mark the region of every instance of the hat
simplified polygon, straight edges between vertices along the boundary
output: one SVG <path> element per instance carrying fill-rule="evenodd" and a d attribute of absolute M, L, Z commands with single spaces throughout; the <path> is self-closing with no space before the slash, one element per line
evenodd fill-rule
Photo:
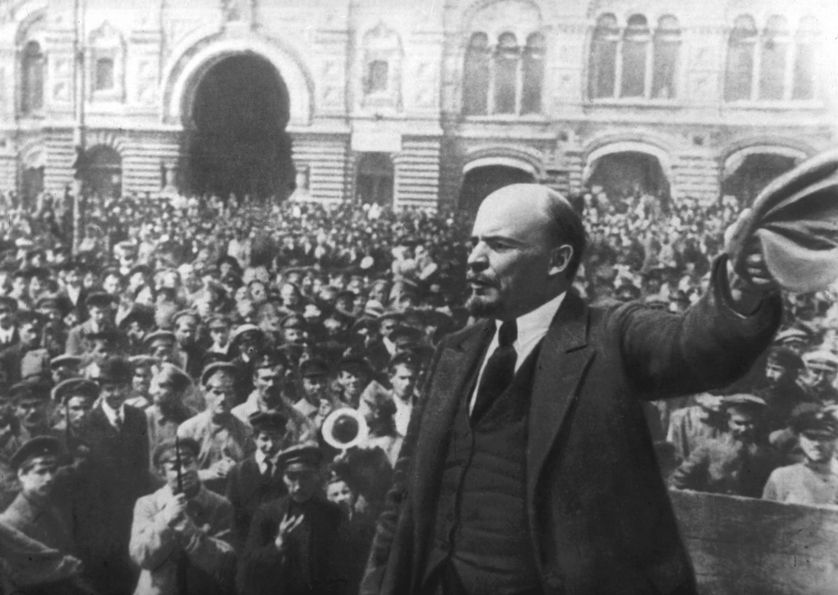
<path fill-rule="evenodd" d="M 171 319 L 172 324 L 175 325 L 182 318 L 192 318 L 196 325 L 200 323 L 200 316 L 195 312 L 191 310 L 180 310 L 173 315 Z"/>
<path fill-rule="evenodd" d="M 50 388 L 48 383 L 40 379 L 27 379 L 11 386 L 9 390 L 9 398 L 13 403 L 23 399 L 32 399 L 45 400 L 49 399 Z"/>
<path fill-rule="evenodd" d="M 173 332 L 165 330 L 157 330 L 145 336 L 144 343 L 149 348 L 153 347 L 155 344 L 164 343 L 174 344 L 176 342 L 176 338 Z"/>
<path fill-rule="evenodd" d="M 254 324 L 246 323 L 235 328 L 232 333 L 230 339 L 230 347 L 233 348 L 241 342 L 247 339 L 254 340 L 260 340 L 264 339 L 264 331 Z"/>
<path fill-rule="evenodd" d="M 804 435 L 808 438 L 815 439 L 833 439 L 838 438 L 838 423 L 833 416 L 822 410 L 809 410 L 800 412 L 793 417 L 791 421 L 791 427 L 795 433 Z"/>
<path fill-rule="evenodd" d="M 304 378 L 311 377 L 328 376 L 330 373 L 330 369 L 326 361 L 321 358 L 314 357 L 306 360 L 300 363 L 299 368 L 300 376 Z"/>
<path fill-rule="evenodd" d="M 338 364 L 338 370 L 340 371 L 358 369 L 371 375 L 373 373 L 373 369 L 367 359 L 360 355 L 349 354 L 341 358 Z"/>
<path fill-rule="evenodd" d="M 120 329 L 124 329 L 133 322 L 138 322 L 141 327 L 148 328 L 152 327 L 154 324 L 154 311 L 151 307 L 141 304 L 134 303 L 132 306 L 128 314 L 122 319 L 118 325 Z"/>
<path fill-rule="evenodd" d="M 288 315 L 281 319 L 280 324 L 280 328 L 285 329 L 307 329 L 307 323 L 306 318 L 299 314 L 293 313 Z"/>
<path fill-rule="evenodd" d="M 728 395 L 721 400 L 721 407 L 726 410 L 733 408 L 739 408 L 757 410 L 761 410 L 767 406 L 765 400 L 755 395 L 743 393 L 738 394 Z"/>
<path fill-rule="evenodd" d="M 185 451 L 191 454 L 193 458 L 197 458 L 200 454 L 200 444 L 193 438 L 186 437 L 176 439 L 172 438 L 162 441 L 154 450 L 152 456 L 152 462 L 155 467 L 159 467 L 162 463 L 176 460 L 176 451 L 180 450 L 182 456 Z"/>
<path fill-rule="evenodd" d="M 115 301 L 114 296 L 104 292 L 95 292 L 88 296 L 85 301 L 85 306 L 89 308 L 93 307 L 106 308 L 111 307 Z"/>
<path fill-rule="evenodd" d="M 405 326 L 399 326 L 394 330 L 390 336 L 390 341 L 399 346 L 408 346 L 415 345 L 421 342 L 423 335 L 422 331 L 413 327 Z"/>
<path fill-rule="evenodd" d="M 213 375 L 218 372 L 225 372 L 234 377 L 237 375 L 238 370 L 235 365 L 226 361 L 215 361 L 206 365 L 202 371 L 200 378 L 200 383 L 203 387 Z"/>
<path fill-rule="evenodd" d="M 223 314 L 214 314 L 207 318 L 207 328 L 227 328 L 231 325 L 229 317 Z"/>
<path fill-rule="evenodd" d="M 57 459 L 61 453 L 61 444 L 59 440 L 52 436 L 43 435 L 32 438 L 19 447 L 10 459 L 10 463 L 13 468 L 17 470 L 23 468 L 37 459 L 44 458 L 53 458 Z"/>
<path fill-rule="evenodd" d="M 831 369 L 838 369 L 838 356 L 830 351 L 823 349 L 819 349 L 805 353 L 802 357 L 803 361 L 807 366 L 824 367 Z"/>
<path fill-rule="evenodd" d="M 67 354 L 63 354 L 52 358 L 50 362 L 50 368 L 55 369 L 62 366 L 78 366 L 82 363 L 83 359 L 78 356 Z"/>
<path fill-rule="evenodd" d="M 252 363 L 252 369 L 255 371 L 261 368 L 272 368 L 281 365 L 287 368 L 289 366 L 289 362 L 283 353 L 275 350 L 264 350 L 256 355 Z"/>
<path fill-rule="evenodd" d="M 364 307 L 363 313 L 368 316 L 373 318 L 377 318 L 381 317 L 384 313 L 384 308 L 382 304 L 376 300 L 372 299 L 367 301 Z"/>
<path fill-rule="evenodd" d="M 318 467 L 322 460 L 323 456 L 321 451 L 317 444 L 312 442 L 305 442 L 285 449 L 280 452 L 277 458 L 278 465 L 284 469 L 294 464 L 302 464 L 314 467 Z"/>
<path fill-rule="evenodd" d="M 52 400 L 64 404 L 72 397 L 81 396 L 93 399 L 97 399 L 99 392 L 99 388 L 97 384 L 91 380 L 79 377 L 75 377 L 64 380 L 58 384 L 52 389 L 51 394 Z"/>
<path fill-rule="evenodd" d="M 288 422 L 288 418 L 279 411 L 270 410 L 268 411 L 257 411 L 249 415 L 248 421 L 256 434 L 260 431 L 281 432 L 285 432 Z"/>
<path fill-rule="evenodd" d="M 804 344 L 808 343 L 811 338 L 808 332 L 798 328 L 790 328 L 779 332 L 775 337 L 774 342 L 778 344 L 802 343 Z"/>
<path fill-rule="evenodd" d="M 27 310 L 18 311 L 15 318 L 18 325 L 31 324 L 39 325 L 43 324 L 45 320 L 44 316 L 36 312 Z"/>
<path fill-rule="evenodd" d="M 131 382 L 133 374 L 133 370 L 127 359 L 115 356 L 105 358 L 98 366 L 99 370 L 96 379 L 101 387 L 102 384 L 126 384 Z"/>

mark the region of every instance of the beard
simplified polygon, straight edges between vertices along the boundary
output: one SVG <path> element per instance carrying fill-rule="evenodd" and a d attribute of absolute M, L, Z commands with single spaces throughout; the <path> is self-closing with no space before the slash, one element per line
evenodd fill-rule
<path fill-rule="evenodd" d="M 467 300 L 465 306 L 471 315 L 478 318 L 493 317 L 499 311 L 500 307 L 499 299 L 494 296 L 480 296 L 472 293 Z"/>

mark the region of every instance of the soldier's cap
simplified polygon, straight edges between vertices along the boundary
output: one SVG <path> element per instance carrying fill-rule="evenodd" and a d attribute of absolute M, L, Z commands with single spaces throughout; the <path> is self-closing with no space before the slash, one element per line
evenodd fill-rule
<path fill-rule="evenodd" d="M 16 470 L 25 468 L 34 462 L 39 459 L 58 459 L 62 450 L 60 441 L 56 437 L 43 435 L 35 437 L 29 440 L 19 447 L 15 453 L 11 456 L 10 461 L 11 466 Z"/>
<path fill-rule="evenodd" d="M 245 323 L 235 328 L 231 334 L 230 339 L 230 346 L 234 347 L 244 340 L 260 340 L 264 339 L 264 331 L 256 325 L 248 323 Z"/>
<path fill-rule="evenodd" d="M 752 394 L 742 393 L 725 396 L 720 403 L 723 410 L 727 410 L 735 408 L 753 410 L 763 410 L 767 405 L 766 401 L 760 397 Z"/>
<path fill-rule="evenodd" d="M 416 353 L 409 351 L 404 351 L 396 354 L 391 358 L 388 364 L 388 368 L 392 370 L 397 366 L 402 365 L 417 367 L 420 365 L 420 360 Z"/>
<path fill-rule="evenodd" d="M 154 356 L 146 354 L 130 355 L 128 359 L 133 371 L 135 371 L 140 368 L 149 367 L 159 364 L 161 360 Z"/>
<path fill-rule="evenodd" d="M 804 368 L 804 363 L 801 357 L 795 352 L 789 348 L 781 345 L 775 345 L 770 348 L 768 352 L 767 361 L 783 367 L 789 370 L 798 370 Z"/>
<path fill-rule="evenodd" d="M 838 355 L 826 349 L 819 349 L 805 353 L 802 358 L 807 367 L 833 369 L 838 369 Z"/>
<path fill-rule="evenodd" d="M 62 309 L 62 305 L 59 296 L 52 294 L 49 294 L 40 296 L 35 303 L 35 309 L 38 310 L 44 309 L 53 308 L 60 310 Z"/>
<path fill-rule="evenodd" d="M 286 430 L 288 419 L 283 413 L 273 410 L 267 411 L 256 411 L 248 416 L 248 421 L 254 431 L 254 434 L 258 434 L 260 431 L 282 433 Z"/>
<path fill-rule="evenodd" d="M 138 322 L 142 327 L 147 328 L 154 326 L 154 309 L 148 306 L 141 304 L 134 304 L 128 314 L 122 319 L 118 325 L 120 329 L 125 329 L 133 322 Z"/>
<path fill-rule="evenodd" d="M 177 324 L 178 320 L 185 318 L 191 318 L 195 324 L 199 324 L 201 319 L 199 315 L 195 311 L 187 309 L 183 309 L 173 314 L 171 321 L 173 325 Z"/>
<path fill-rule="evenodd" d="M 201 385 L 205 386 L 211 377 L 216 373 L 223 372 L 235 378 L 237 373 L 237 369 L 235 365 L 226 361 L 217 361 L 209 363 L 205 366 L 201 373 L 200 380 Z"/>
<path fill-rule="evenodd" d="M 22 310 L 17 312 L 16 317 L 16 321 L 18 325 L 31 324 L 40 325 L 44 324 L 45 320 L 44 316 L 38 312 L 27 310 Z"/>
<path fill-rule="evenodd" d="M 185 454 L 190 454 L 193 459 L 197 459 L 200 453 L 200 445 L 194 438 L 184 437 L 177 440 L 173 438 L 167 439 L 161 442 L 154 450 L 152 456 L 152 464 L 156 467 L 168 462 L 173 462 L 177 460 L 177 455 L 176 451 L 179 449 L 182 457 Z"/>
<path fill-rule="evenodd" d="M 131 365 L 127 359 L 119 356 L 108 356 L 98 366 L 99 370 L 96 379 L 100 386 L 104 384 L 115 384 L 119 385 L 131 383 L 133 374 L 133 370 Z"/>
<path fill-rule="evenodd" d="M 794 432 L 799 435 L 803 435 L 811 439 L 833 439 L 838 438 L 838 421 L 829 413 L 822 410 L 804 410 L 793 417 L 791 421 L 791 426 Z"/>
<path fill-rule="evenodd" d="M 201 360 L 202 369 L 211 364 L 212 363 L 221 362 L 225 362 L 229 361 L 228 354 L 214 351 L 206 351 Z"/>
<path fill-rule="evenodd" d="M 79 396 L 92 399 L 97 399 L 99 392 L 99 387 L 95 381 L 79 377 L 74 377 L 63 380 L 54 387 L 51 392 L 52 401 L 66 405 L 70 398 Z"/>
<path fill-rule="evenodd" d="M 414 345 L 421 342 L 423 334 L 419 329 L 409 326 L 398 326 L 391 334 L 390 339 L 395 345 L 405 346 Z"/>
<path fill-rule="evenodd" d="M 173 332 L 168 330 L 157 330 L 145 336 L 144 343 L 147 347 L 152 347 L 155 345 L 163 343 L 168 344 L 173 344 L 176 342 L 176 338 Z"/>
<path fill-rule="evenodd" d="M 48 400 L 50 396 L 50 383 L 40 378 L 28 378 L 11 386 L 9 390 L 9 400 L 14 403 L 25 399 L 36 400 Z"/>
<path fill-rule="evenodd" d="M 207 328 L 226 328 L 230 327 L 231 322 L 228 316 L 224 314 L 217 313 L 212 315 L 208 317 L 207 322 Z"/>
<path fill-rule="evenodd" d="M 300 363 L 299 368 L 300 377 L 305 378 L 327 376 L 330 374 L 330 368 L 328 364 L 324 359 L 317 357 L 313 357 Z"/>
<path fill-rule="evenodd" d="M 644 301 L 645 304 L 653 308 L 667 308 L 669 303 L 662 295 L 658 294 L 651 294 L 646 297 Z"/>
<path fill-rule="evenodd" d="M 105 292 L 96 292 L 89 295 L 85 300 L 85 305 L 89 308 L 93 307 L 104 308 L 112 307 L 115 303 L 115 297 Z"/>
<path fill-rule="evenodd" d="M 372 367 L 365 357 L 358 354 L 346 354 L 338 361 L 338 371 L 360 371 L 369 374 L 373 372 Z"/>
<path fill-rule="evenodd" d="M 229 255 L 223 255 L 218 258 L 216 262 L 216 266 L 220 268 L 222 264 L 229 264 L 233 269 L 237 271 L 241 269 L 239 262 L 233 257 Z"/>
<path fill-rule="evenodd" d="M 131 277 L 138 273 L 139 273 L 145 276 L 148 276 L 152 274 L 152 269 L 148 265 L 144 264 L 138 264 L 129 269 L 128 277 Z"/>
<path fill-rule="evenodd" d="M 277 458 L 277 463 L 281 468 L 286 469 L 291 466 L 297 464 L 303 465 L 315 468 L 319 467 L 323 459 L 323 455 L 318 445 L 313 442 L 304 442 L 287 448 L 281 451 Z"/>
<path fill-rule="evenodd" d="M 266 368 L 273 368 L 280 365 L 287 368 L 289 363 L 284 353 L 273 349 L 265 349 L 258 353 L 254 359 L 252 365 L 254 372 L 259 369 Z"/>
<path fill-rule="evenodd" d="M 114 246 L 114 251 L 119 251 L 130 254 L 136 253 L 137 247 L 134 243 L 129 240 L 125 240 L 118 243 Z"/>
<path fill-rule="evenodd" d="M 778 344 L 801 343 L 808 343 L 811 337 L 806 331 L 798 328 L 788 328 L 778 333 L 775 337 L 774 342 Z"/>
<path fill-rule="evenodd" d="M 305 318 L 301 314 L 291 313 L 280 320 L 280 328 L 285 329 L 295 329 L 302 330 L 307 328 L 308 324 Z"/>
<path fill-rule="evenodd" d="M 78 366 L 82 363 L 83 359 L 79 356 L 72 355 L 68 354 L 63 354 L 52 358 L 50 361 L 50 368 L 54 369 L 58 368 L 62 366 Z"/>
<path fill-rule="evenodd" d="M 18 309 L 18 305 L 17 300 L 8 296 L 0 296 L 0 311 L 4 311 L 12 313 L 16 313 Z"/>

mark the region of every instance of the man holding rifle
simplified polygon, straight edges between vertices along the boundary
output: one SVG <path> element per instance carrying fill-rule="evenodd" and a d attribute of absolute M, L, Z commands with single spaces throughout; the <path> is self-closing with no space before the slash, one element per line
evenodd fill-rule
<path fill-rule="evenodd" d="M 204 487 L 198 476 L 199 445 L 194 439 L 185 438 L 165 441 L 154 451 L 153 464 L 167 484 L 154 493 L 136 500 L 130 543 L 130 556 L 142 569 L 135 591 L 136 595 L 223 595 L 232 591 L 235 556 L 231 543 L 233 510 L 228 501 Z"/>

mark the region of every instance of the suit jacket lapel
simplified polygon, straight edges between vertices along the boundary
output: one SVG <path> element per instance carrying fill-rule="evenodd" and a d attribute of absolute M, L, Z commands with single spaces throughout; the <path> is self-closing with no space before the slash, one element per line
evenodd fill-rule
<path fill-rule="evenodd" d="M 440 357 L 433 384 L 425 397 L 430 400 L 424 405 L 422 424 L 414 454 L 412 481 L 414 492 L 416 511 L 426 509 L 426 495 L 437 493 L 429 478 L 437 479 L 441 476 L 440 467 L 446 453 L 448 437 L 460 399 L 464 398 L 463 392 L 473 369 L 490 339 L 493 327 L 490 321 L 484 321 L 475 325 L 473 332 L 467 334 L 458 342 L 446 347 Z"/>
<path fill-rule="evenodd" d="M 533 384 L 528 425 L 527 466 L 527 487 L 528 501 L 532 503 L 541 470 L 545 460 L 559 432 L 569 409 L 577 396 L 578 387 L 595 352 L 587 345 L 588 337 L 589 310 L 578 296 L 569 292 L 554 318 L 541 346 Z"/>

